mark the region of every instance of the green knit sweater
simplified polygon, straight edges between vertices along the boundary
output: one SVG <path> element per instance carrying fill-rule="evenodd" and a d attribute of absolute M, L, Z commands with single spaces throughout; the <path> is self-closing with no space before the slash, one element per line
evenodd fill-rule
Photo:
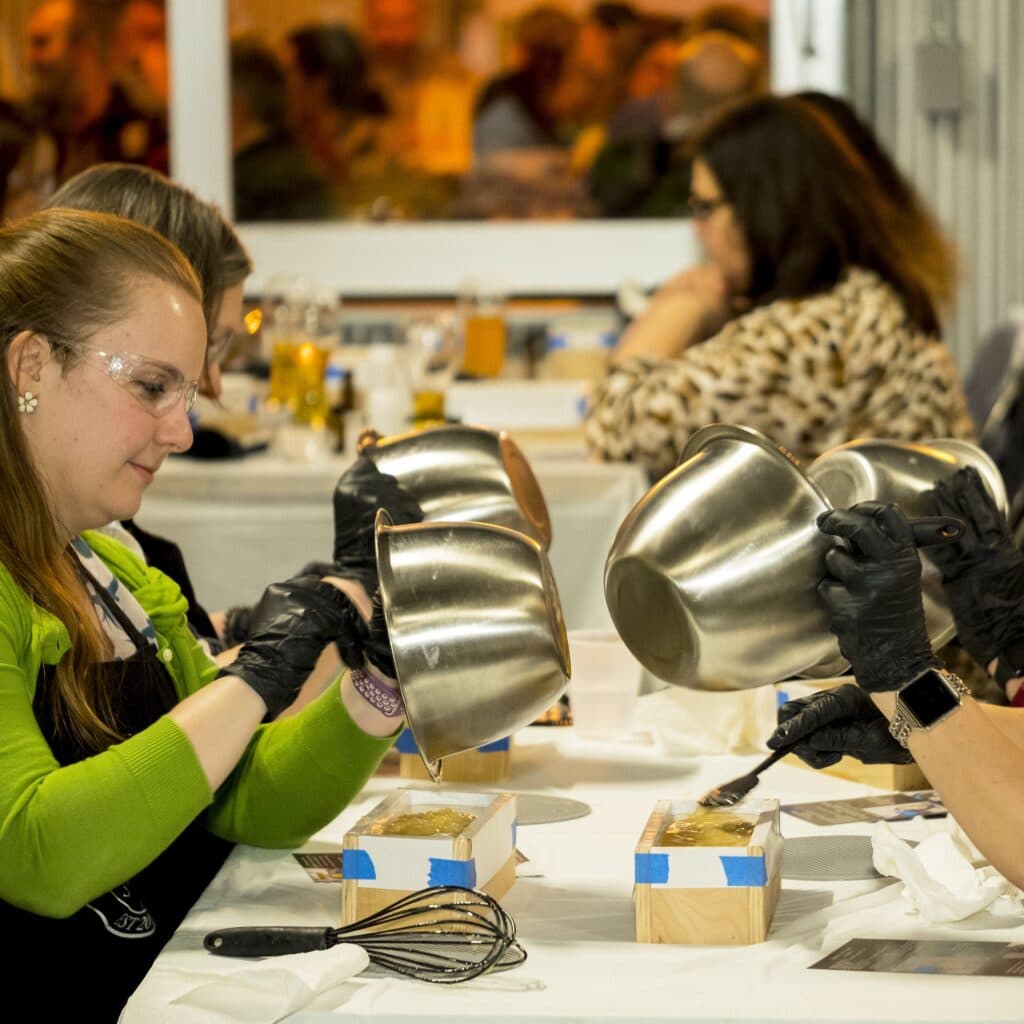
<path fill-rule="evenodd" d="M 212 793 L 189 739 L 167 715 L 143 731 L 81 762 L 60 767 L 36 724 L 32 703 L 41 664 L 56 664 L 71 644 L 64 624 L 29 600 L 0 564 L 0 899 L 43 916 L 68 917 L 90 900 L 125 881 L 151 862 L 196 818 L 223 839 L 270 847 L 292 848 L 334 818 L 360 790 L 394 739 L 368 736 L 352 722 L 334 685 L 297 715 L 259 727 L 230 778 Z M 146 610 L 158 633 L 159 653 L 182 699 L 210 682 L 219 671 L 187 629 L 186 602 L 175 583 L 106 536 L 89 532 L 84 538 Z"/>

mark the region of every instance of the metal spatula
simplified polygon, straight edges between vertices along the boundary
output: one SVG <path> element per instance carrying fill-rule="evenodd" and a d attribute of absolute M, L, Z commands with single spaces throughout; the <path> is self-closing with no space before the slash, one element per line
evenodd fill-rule
<path fill-rule="evenodd" d="M 698 800 L 699 805 L 707 807 L 728 807 L 737 803 L 759 783 L 759 774 L 792 751 L 794 745 L 780 747 L 748 773 L 711 789 Z"/>

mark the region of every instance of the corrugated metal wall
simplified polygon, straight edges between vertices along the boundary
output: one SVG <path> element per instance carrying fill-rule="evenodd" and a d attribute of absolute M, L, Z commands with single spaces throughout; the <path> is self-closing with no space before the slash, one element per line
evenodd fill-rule
<path fill-rule="evenodd" d="M 920 188 L 960 246 L 964 274 L 959 304 L 945 332 L 963 370 L 967 372 L 980 339 L 1024 299 L 1024 74 L 1024 0 L 848 0 L 849 84 L 850 98 L 871 121 L 900 164 Z M 936 89 L 923 87 L 921 45 L 930 41 L 961 43 L 962 76 L 951 75 Z M 963 100 L 959 110 L 937 113 L 929 109 L 948 85 L 960 78 Z"/>

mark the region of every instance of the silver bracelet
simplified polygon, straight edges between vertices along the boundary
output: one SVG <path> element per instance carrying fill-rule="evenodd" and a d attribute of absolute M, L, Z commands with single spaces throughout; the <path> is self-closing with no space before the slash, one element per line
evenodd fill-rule
<path fill-rule="evenodd" d="M 385 683 L 370 672 L 364 669 L 351 669 L 350 676 L 355 690 L 373 707 L 387 718 L 396 718 L 404 715 L 405 709 L 399 689 Z"/>

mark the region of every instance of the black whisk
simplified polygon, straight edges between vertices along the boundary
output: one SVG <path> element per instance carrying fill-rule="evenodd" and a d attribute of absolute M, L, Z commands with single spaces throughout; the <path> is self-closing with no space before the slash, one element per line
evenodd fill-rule
<path fill-rule="evenodd" d="M 343 942 L 361 946 L 375 965 L 419 980 L 447 984 L 471 980 L 491 970 L 506 970 L 525 962 L 526 953 L 515 939 L 515 922 L 495 899 L 480 891 L 457 886 L 436 886 L 415 892 L 352 924 L 336 928 L 278 926 L 229 928 L 207 934 L 203 946 L 214 954 L 237 957 L 263 957 L 326 949 Z"/>

